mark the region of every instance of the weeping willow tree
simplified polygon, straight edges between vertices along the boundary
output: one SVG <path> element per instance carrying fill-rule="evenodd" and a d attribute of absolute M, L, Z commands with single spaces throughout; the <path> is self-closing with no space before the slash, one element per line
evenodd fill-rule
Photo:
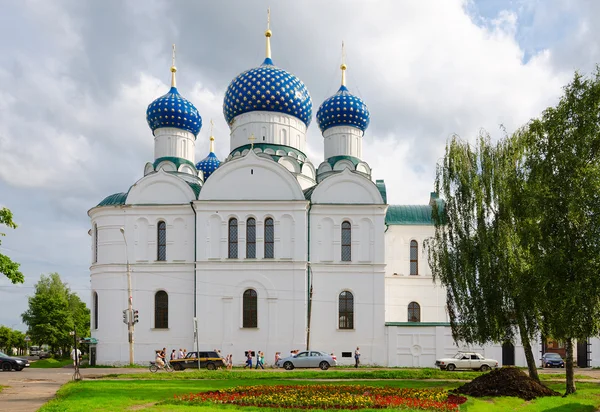
<path fill-rule="evenodd" d="M 436 174 L 435 189 L 444 200 L 443 207 L 434 204 L 435 236 L 428 241 L 428 258 L 434 279 L 443 285 L 447 292 L 447 307 L 454 340 L 470 344 L 479 344 L 513 342 L 518 333 L 525 351 L 530 376 L 539 381 L 531 345 L 531 341 L 538 329 L 539 312 L 537 308 L 536 281 L 530 275 L 531 270 L 527 250 L 522 247 L 518 234 L 514 229 L 516 216 L 513 208 L 518 202 L 513 196 L 513 190 L 519 185 L 521 176 L 518 172 L 522 155 L 521 140 L 507 137 L 497 144 L 492 144 L 488 136 L 482 133 L 479 137 L 475 147 L 455 136 L 448 141 L 444 158 L 438 166 Z"/>
<path fill-rule="evenodd" d="M 587 77 L 576 74 L 570 84 L 566 86 L 562 97 L 557 105 L 544 111 L 541 117 L 533 120 L 516 134 L 525 149 L 519 181 L 523 183 L 515 197 L 518 201 L 520 215 L 518 229 L 522 244 L 526 246 L 532 259 L 532 271 L 536 276 L 542 314 L 542 331 L 544 335 L 566 342 L 566 394 L 574 393 L 573 346 L 575 340 L 585 340 L 600 333 L 600 67 L 593 76 Z"/>

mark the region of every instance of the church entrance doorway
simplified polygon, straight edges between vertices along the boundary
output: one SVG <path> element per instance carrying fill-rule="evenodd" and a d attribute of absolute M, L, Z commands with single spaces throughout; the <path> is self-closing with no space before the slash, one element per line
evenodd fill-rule
<path fill-rule="evenodd" d="M 591 355 L 590 345 L 587 340 L 577 341 L 577 366 L 583 368 L 590 367 L 590 353 Z"/>
<path fill-rule="evenodd" d="M 502 365 L 505 366 L 514 366 L 515 364 L 515 350 L 514 345 L 510 342 L 505 342 L 502 346 Z"/>

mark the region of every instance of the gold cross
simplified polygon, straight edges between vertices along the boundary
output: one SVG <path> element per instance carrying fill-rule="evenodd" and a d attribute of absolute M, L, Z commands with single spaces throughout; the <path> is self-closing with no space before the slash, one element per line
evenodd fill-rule
<path fill-rule="evenodd" d="M 172 44 L 172 66 L 175 66 L 175 61 L 176 49 L 175 44 Z"/>
<path fill-rule="evenodd" d="M 213 136 L 213 131 L 214 123 L 212 117 L 210 120 L 210 136 Z"/>
<path fill-rule="evenodd" d="M 270 28 L 270 7 L 268 7 L 267 12 L 267 30 L 271 29 Z"/>
<path fill-rule="evenodd" d="M 248 139 L 251 143 L 251 150 L 253 150 L 254 141 L 256 140 L 255 136 L 252 134 Z"/>

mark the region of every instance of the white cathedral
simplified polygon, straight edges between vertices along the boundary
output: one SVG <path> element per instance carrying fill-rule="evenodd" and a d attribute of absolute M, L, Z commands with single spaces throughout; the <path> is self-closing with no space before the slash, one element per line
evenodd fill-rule
<path fill-rule="evenodd" d="M 91 286 L 92 292 L 92 337 L 96 339 L 98 364 L 126 364 L 129 360 L 128 326 L 121 322 L 129 299 L 127 273 L 130 269 L 133 308 L 140 313 L 134 328 L 135 363 L 154 360 L 156 348 L 211 350 L 218 347 L 224 355 L 232 352 L 235 364 L 243 363 L 245 350 L 264 351 L 269 363 L 277 351 L 285 354 L 294 349 L 312 349 L 336 353 L 339 364 L 353 364 L 352 352 L 360 346 L 362 364 L 397 366 L 434 367 L 435 358 L 452 355 L 458 349 L 452 340 L 445 304 L 445 288 L 433 283 L 422 242 L 434 233 L 430 205 L 441 200 L 434 194 L 422 205 L 388 205 L 384 180 L 371 179 L 371 168 L 362 155 L 362 142 L 371 118 L 365 101 L 351 93 L 345 82 L 346 64 L 342 64 L 340 90 L 321 104 L 315 116 L 324 140 L 324 161 L 316 168 L 305 153 L 306 133 L 314 112 L 309 91 L 301 80 L 272 62 L 270 46 L 271 30 L 266 31 L 266 58 L 260 66 L 242 72 L 230 82 L 224 98 L 223 112 L 230 129 L 230 155 L 220 162 L 214 153 L 212 136 L 209 156 L 195 163 L 195 142 L 203 121 L 195 106 L 181 95 L 176 86 L 175 66 L 171 67 L 171 89 L 149 105 L 145 116 L 154 136 L 154 160 L 144 166 L 144 176 L 122 193 L 111 194 L 90 210 L 92 245 Z M 507 350 L 498 344 L 478 349 L 505 364 L 526 365 L 521 346 Z"/>

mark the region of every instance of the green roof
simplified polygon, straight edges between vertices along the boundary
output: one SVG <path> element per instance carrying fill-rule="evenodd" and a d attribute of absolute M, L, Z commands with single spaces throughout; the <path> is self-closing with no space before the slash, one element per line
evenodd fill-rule
<path fill-rule="evenodd" d="M 173 157 L 167 156 L 169 157 L 163 157 L 156 159 L 154 163 L 153 164 L 155 171 L 158 165 L 159 164 L 164 161 L 169 161 L 175 164 L 176 170 L 179 170 L 179 168 L 182 164 L 186 164 L 190 166 L 195 170 L 196 170 L 196 168 L 194 164 L 190 161 L 186 159 L 177 157 Z"/>
<path fill-rule="evenodd" d="M 305 160 L 296 159 L 300 164 L 308 160 L 308 157 L 301 151 L 293 147 L 282 145 L 277 145 L 269 143 L 257 143 L 253 145 L 255 149 L 257 148 L 261 149 L 263 153 L 267 149 L 271 149 L 276 153 L 274 154 L 268 154 L 274 159 L 272 160 L 278 161 L 282 156 L 276 154 L 279 149 L 280 150 L 284 151 L 287 156 L 289 152 L 293 152 L 298 156 L 303 156 Z M 237 152 L 241 153 L 245 150 L 251 148 L 251 144 L 249 144 L 238 147 L 231 151 L 230 156 Z"/>
<path fill-rule="evenodd" d="M 316 188 L 318 186 L 316 185 L 313 186 L 303 190 L 304 195 L 306 200 L 311 200 L 312 194 Z"/>
<path fill-rule="evenodd" d="M 356 167 L 359 163 L 364 162 L 360 159 L 352 156 L 344 155 L 341 155 L 337 156 L 333 156 L 325 160 L 333 167 L 338 161 L 343 160 L 350 160 L 353 164 Z"/>
<path fill-rule="evenodd" d="M 97 207 L 106 206 L 112 206 L 121 205 L 125 204 L 128 193 L 117 193 L 108 196 L 100 202 L 97 206 Z"/>
<path fill-rule="evenodd" d="M 384 204 L 387 204 L 387 193 L 385 184 L 384 180 L 376 180 L 376 185 L 382 197 Z"/>
<path fill-rule="evenodd" d="M 385 221 L 386 225 L 434 225 L 434 222 L 432 218 L 432 207 L 429 205 L 390 205 L 388 208 Z"/>

